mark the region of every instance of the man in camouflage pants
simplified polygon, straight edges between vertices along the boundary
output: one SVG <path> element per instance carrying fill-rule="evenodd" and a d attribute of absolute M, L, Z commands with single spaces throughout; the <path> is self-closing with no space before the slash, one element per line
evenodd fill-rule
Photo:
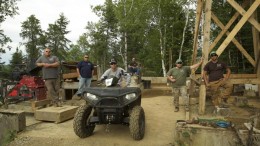
<path fill-rule="evenodd" d="M 189 100 L 187 95 L 186 78 L 188 75 L 191 69 L 194 69 L 200 66 L 203 60 L 203 58 L 201 58 L 200 62 L 191 66 L 182 66 L 183 63 L 181 59 L 178 59 L 175 64 L 177 66 L 169 70 L 167 74 L 167 78 L 172 84 L 173 94 L 175 110 L 173 111 L 178 112 L 179 110 L 179 96 L 181 96 L 184 98 L 185 104 L 185 110 L 188 111 L 189 109 Z"/>
<path fill-rule="evenodd" d="M 203 73 L 203 77 L 205 82 L 205 85 L 209 88 L 212 95 L 212 102 L 216 108 L 221 107 L 225 107 L 228 99 L 230 95 L 232 92 L 233 88 L 232 84 L 228 83 L 227 80 L 229 79 L 231 72 L 230 68 L 224 63 L 219 61 L 218 60 L 218 56 L 215 51 L 212 51 L 210 54 L 211 60 L 205 65 Z M 220 87 L 224 88 L 224 91 L 221 92 L 219 89 Z M 224 78 L 224 75 L 223 75 L 226 70 L 226 74 Z"/>

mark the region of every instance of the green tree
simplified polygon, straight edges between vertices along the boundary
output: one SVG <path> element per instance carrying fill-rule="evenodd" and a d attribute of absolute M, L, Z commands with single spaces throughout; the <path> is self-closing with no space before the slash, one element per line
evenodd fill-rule
<path fill-rule="evenodd" d="M 23 63 L 23 58 L 22 51 L 17 48 L 15 53 L 12 54 L 12 59 L 10 61 L 10 65 L 12 69 L 18 65 L 24 64 Z"/>
<path fill-rule="evenodd" d="M 0 3 L 0 25 L 1 27 L 1 23 L 3 23 L 6 19 L 8 17 L 12 17 L 17 14 L 18 14 L 17 9 L 18 11 L 17 2 L 18 1 L 20 0 L 3 0 L 3 1 L 1 0 Z M 11 39 L 7 36 L 4 34 L 4 30 L 3 30 L 0 28 L 0 53 L 5 53 L 5 49 L 3 47 L 7 42 L 11 42 Z"/>
<path fill-rule="evenodd" d="M 66 61 L 69 62 L 73 62 L 77 61 L 75 62 L 82 60 L 84 52 L 85 53 L 87 53 L 82 51 L 80 46 L 76 44 L 77 45 L 71 45 L 70 49 L 71 48 L 68 52 L 67 50 L 67 54 Z"/>
<path fill-rule="evenodd" d="M 88 45 L 89 49 L 90 48 L 89 52 L 90 56 L 95 56 L 95 58 L 92 58 L 92 61 L 95 62 L 100 65 L 101 72 L 102 72 L 108 67 L 106 67 L 108 60 L 108 55 L 109 57 L 111 53 L 109 53 L 108 45 L 107 36 L 105 33 L 103 26 L 101 23 L 93 24 L 95 23 L 88 23 L 88 24 L 86 27 L 87 31 L 86 33 Z"/>
<path fill-rule="evenodd" d="M 126 69 L 129 60 L 133 57 L 139 58 L 139 51 L 143 49 L 144 39 L 145 29 L 147 26 L 147 22 L 146 20 L 151 16 L 147 15 L 146 16 L 150 1 L 137 1 L 121 0 L 115 2 L 116 8 L 116 15 L 118 19 L 118 23 L 120 40 L 120 53 Z"/>
<path fill-rule="evenodd" d="M 94 23 L 88 24 L 86 33 L 89 39 L 86 39 L 89 43 L 90 52 L 96 54 L 103 62 L 108 63 L 106 56 L 113 55 L 119 60 L 119 64 L 123 64 L 126 68 L 128 58 L 136 57 L 145 69 L 145 75 L 159 76 L 164 75 L 167 69 L 171 67 L 168 62 L 177 59 L 180 52 L 181 44 L 183 39 L 183 47 L 182 52 L 185 63 L 189 60 L 191 55 L 192 45 L 192 33 L 194 13 L 190 12 L 189 15 L 189 23 L 185 23 L 187 19 L 185 16 L 187 7 L 184 7 L 189 1 L 173 0 L 162 0 L 158 1 L 142 0 L 135 1 L 129 0 L 114 0 L 116 1 L 107 0 L 103 5 L 94 7 L 93 10 L 100 18 L 99 22 L 95 24 Z M 185 24 L 187 24 L 185 31 L 184 32 Z"/>
<path fill-rule="evenodd" d="M 95 61 L 101 66 L 101 70 L 102 72 L 106 68 L 109 59 L 113 57 L 117 59 L 118 60 L 120 59 L 118 55 L 119 53 L 120 48 L 118 38 L 118 27 L 117 25 L 118 21 L 115 14 L 115 7 L 113 4 L 112 0 L 106 0 L 105 5 L 101 6 L 97 6 L 93 8 L 93 11 L 100 17 L 100 21 L 96 24 L 92 23 L 88 23 L 87 28 L 86 26 L 87 31 L 86 33 L 88 37 L 89 46 L 90 50 L 91 56 L 93 56 L 93 54 L 98 55 L 98 57 Z"/>
<path fill-rule="evenodd" d="M 89 44 L 87 40 L 88 38 L 86 33 L 85 33 L 80 36 L 78 41 L 77 42 L 78 45 L 80 49 L 80 51 L 85 52 L 89 52 Z"/>
<path fill-rule="evenodd" d="M 40 25 L 40 21 L 34 16 L 36 15 L 31 15 L 26 21 L 22 22 L 22 29 L 20 35 L 26 42 L 22 44 L 24 44 L 25 45 L 27 54 L 28 54 L 28 59 L 30 60 L 34 60 L 38 58 L 40 53 L 39 51 L 39 47 L 40 45 L 43 49 L 42 39 L 43 35 L 43 32 Z"/>
<path fill-rule="evenodd" d="M 46 38 L 48 43 L 48 47 L 49 47 L 53 50 L 53 54 L 59 57 L 61 60 L 66 58 L 67 53 L 65 52 L 69 50 L 69 43 L 72 42 L 65 37 L 70 31 L 67 30 L 67 26 L 69 23 L 69 22 L 66 17 L 65 17 L 63 13 L 62 14 L 61 12 L 60 17 L 54 24 L 49 24 L 49 28 L 47 30 L 46 34 Z"/>

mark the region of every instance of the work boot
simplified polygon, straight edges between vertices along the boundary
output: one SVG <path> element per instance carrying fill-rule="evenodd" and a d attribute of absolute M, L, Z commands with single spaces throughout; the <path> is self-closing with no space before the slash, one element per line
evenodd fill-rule
<path fill-rule="evenodd" d="M 219 108 L 229 108 L 229 105 L 225 103 L 221 103 L 219 106 Z"/>
<path fill-rule="evenodd" d="M 228 100 L 228 98 L 224 98 L 221 100 L 225 103 L 229 103 L 227 102 Z"/>
<path fill-rule="evenodd" d="M 228 99 L 227 98 L 223 98 L 220 104 L 220 108 L 228 108 L 229 106 L 228 102 L 227 101 Z"/>
<path fill-rule="evenodd" d="M 81 93 L 77 93 L 77 96 L 81 97 L 82 94 Z"/>
<path fill-rule="evenodd" d="M 61 101 L 53 101 L 53 106 L 56 107 L 62 107 L 62 105 Z"/>
<path fill-rule="evenodd" d="M 175 108 L 174 112 L 178 112 L 179 111 L 179 107 L 175 107 Z"/>

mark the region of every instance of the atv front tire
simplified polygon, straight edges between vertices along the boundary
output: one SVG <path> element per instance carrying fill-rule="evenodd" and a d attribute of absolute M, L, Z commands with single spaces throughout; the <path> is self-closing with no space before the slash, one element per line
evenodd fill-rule
<path fill-rule="evenodd" d="M 96 125 L 90 125 L 88 120 L 92 110 L 92 107 L 88 105 L 82 105 L 84 106 L 80 106 L 77 111 L 74 117 L 73 126 L 75 134 L 81 138 L 84 138 L 89 136 L 93 133 L 95 126 Z"/>
<path fill-rule="evenodd" d="M 130 120 L 129 124 L 130 132 L 131 135 L 134 140 L 140 140 L 144 137 L 145 129 L 145 116 L 143 108 L 140 106 L 134 106 L 130 114 Z"/>

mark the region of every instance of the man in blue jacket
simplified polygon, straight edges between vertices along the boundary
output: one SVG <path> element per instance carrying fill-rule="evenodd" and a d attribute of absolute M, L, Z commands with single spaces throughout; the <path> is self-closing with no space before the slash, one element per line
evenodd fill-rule
<path fill-rule="evenodd" d="M 79 81 L 79 87 L 77 93 L 77 95 L 81 95 L 82 91 L 85 87 L 90 87 L 93 74 L 94 74 L 94 67 L 93 63 L 89 61 L 89 55 L 85 54 L 83 60 L 84 61 L 80 61 L 77 66 L 77 72 L 80 78 Z"/>

